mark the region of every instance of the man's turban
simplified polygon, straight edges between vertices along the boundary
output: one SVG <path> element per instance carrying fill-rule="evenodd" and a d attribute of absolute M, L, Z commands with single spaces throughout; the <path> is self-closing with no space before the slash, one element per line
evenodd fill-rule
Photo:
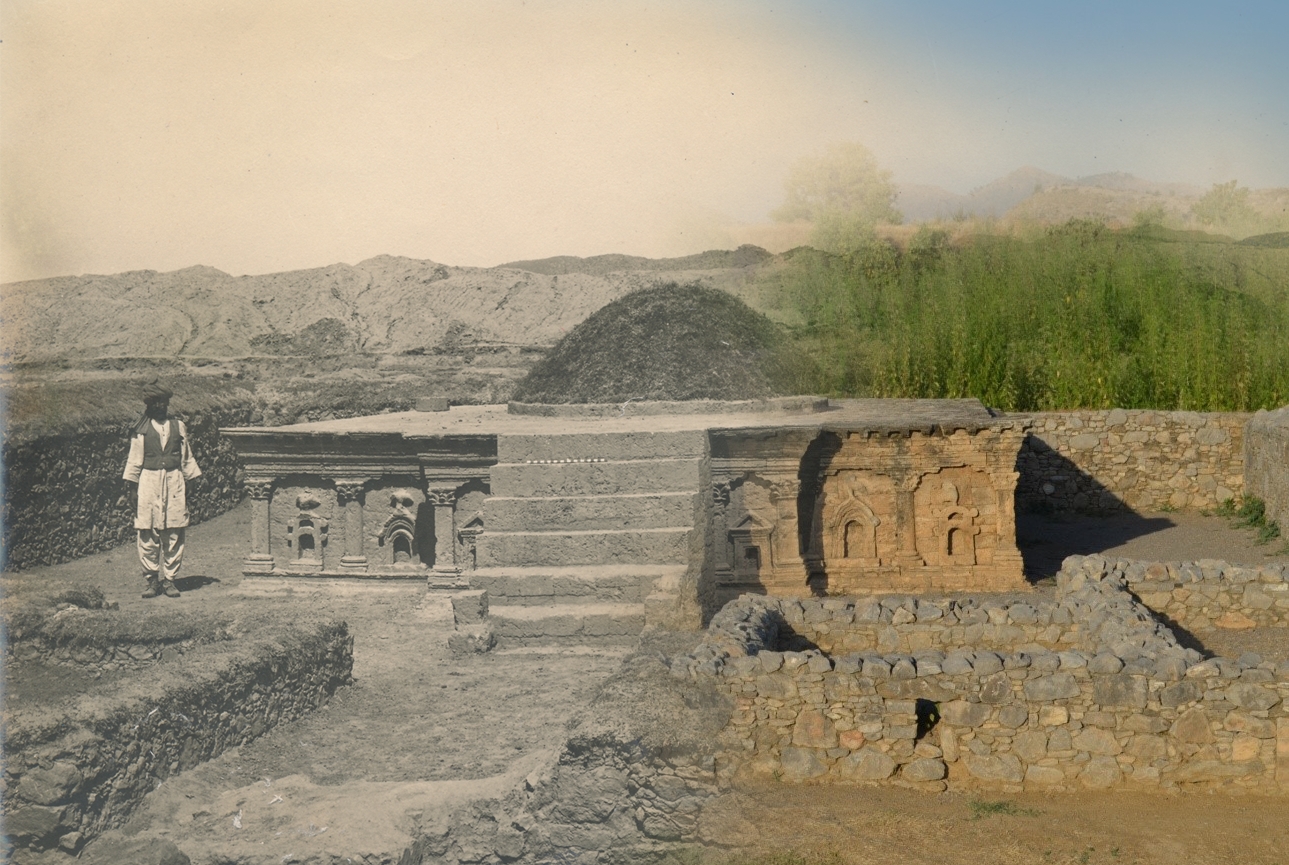
<path fill-rule="evenodd" d="M 151 403 L 170 399 L 173 395 L 172 391 L 160 384 L 158 380 L 154 379 L 153 381 L 145 385 L 142 393 L 145 403 Z"/>

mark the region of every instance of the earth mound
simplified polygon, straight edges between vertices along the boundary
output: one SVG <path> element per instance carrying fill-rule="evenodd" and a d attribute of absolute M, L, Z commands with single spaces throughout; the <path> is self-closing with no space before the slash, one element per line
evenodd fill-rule
<path fill-rule="evenodd" d="M 700 286 L 671 283 L 635 291 L 608 304 L 570 331 L 520 382 L 514 395 L 515 401 L 553 404 L 622 402 L 628 400 L 737 400 L 758 399 L 786 394 L 779 361 L 781 339 L 775 324 L 727 292 Z"/>

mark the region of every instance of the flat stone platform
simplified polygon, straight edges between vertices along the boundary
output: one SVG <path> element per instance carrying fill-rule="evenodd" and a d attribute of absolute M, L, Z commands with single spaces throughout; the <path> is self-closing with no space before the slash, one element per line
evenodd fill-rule
<path fill-rule="evenodd" d="M 824 408 L 796 403 L 796 410 L 740 410 L 677 414 L 658 412 L 651 403 L 633 402 L 620 405 L 619 415 L 551 416 L 511 413 L 506 405 L 456 406 L 445 412 L 403 412 L 264 428 L 239 428 L 239 432 L 263 432 L 318 435 L 399 433 L 412 437 L 519 435 L 557 435 L 573 433 L 664 432 L 753 429 L 763 427 L 887 433 L 916 431 L 949 433 L 957 429 L 972 431 L 1004 423 L 1011 418 L 995 416 L 976 399 L 849 399 L 826 401 Z"/>

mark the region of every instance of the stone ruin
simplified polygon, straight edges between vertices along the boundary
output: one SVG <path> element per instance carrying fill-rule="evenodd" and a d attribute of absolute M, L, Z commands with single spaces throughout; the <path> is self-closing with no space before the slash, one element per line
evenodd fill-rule
<path fill-rule="evenodd" d="M 424 578 L 432 589 L 488 591 L 499 637 L 521 642 L 548 636 L 531 608 L 516 625 L 513 607 L 548 606 L 579 621 L 565 636 L 619 638 L 648 624 L 694 628 L 741 593 L 848 595 L 898 591 L 998 591 L 1026 589 L 1015 533 L 1016 462 L 1028 421 L 993 414 L 976 400 L 843 400 L 783 398 L 742 403 L 627 403 L 620 406 L 482 406 L 266 428 L 224 429 L 242 456 L 252 505 L 252 551 L 243 568 L 248 577 Z M 589 614 L 577 606 L 609 607 Z"/>

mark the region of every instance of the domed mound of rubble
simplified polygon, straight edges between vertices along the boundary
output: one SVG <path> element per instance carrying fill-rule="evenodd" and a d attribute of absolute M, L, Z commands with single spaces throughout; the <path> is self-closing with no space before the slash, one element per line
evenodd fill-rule
<path fill-rule="evenodd" d="M 632 292 L 605 306 L 569 332 L 518 386 L 513 399 L 521 403 L 617 403 L 629 400 L 738 400 L 761 399 L 785 394 L 780 355 L 782 340 L 775 324 L 727 292 L 695 285 L 666 284 Z"/>

